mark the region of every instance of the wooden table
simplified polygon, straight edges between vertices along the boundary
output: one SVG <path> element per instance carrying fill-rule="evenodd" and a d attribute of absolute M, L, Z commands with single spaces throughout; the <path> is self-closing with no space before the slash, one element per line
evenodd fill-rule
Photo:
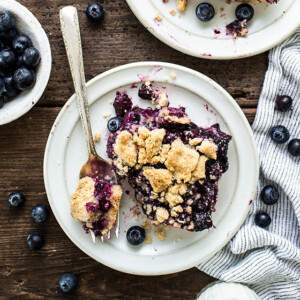
<path fill-rule="evenodd" d="M 201 72 L 218 82 L 234 97 L 252 124 L 255 115 L 257 103 L 268 62 L 266 53 L 254 57 L 233 61 L 214 61 L 190 57 L 168 47 L 151 35 L 138 21 L 128 7 L 125 0 L 101 1 L 106 10 L 107 14 L 102 26 L 90 23 L 85 16 L 84 11 L 88 2 L 80 0 L 21 0 L 20 2 L 31 10 L 43 25 L 49 37 L 52 48 L 53 64 L 52 72 L 48 87 L 39 103 L 27 114 L 13 123 L 0 127 L 0 199 L 1 203 L 0 226 L 0 298 L 15 298 L 19 296 L 25 299 L 56 298 L 62 297 L 58 284 L 59 276 L 65 272 L 72 272 L 78 276 L 78 288 L 69 297 L 79 296 L 83 299 L 193 299 L 202 288 L 215 279 L 195 269 L 172 275 L 156 277 L 143 277 L 124 274 L 108 268 L 96 262 L 80 251 L 65 235 L 52 214 L 49 220 L 43 224 L 37 224 L 30 218 L 30 212 L 33 205 L 48 204 L 43 181 L 43 156 L 47 139 L 51 126 L 64 103 L 73 93 L 73 87 L 59 25 L 59 9 L 66 5 L 75 5 L 79 11 L 87 80 L 107 70 L 120 65 L 137 61 L 163 61 L 183 65 Z M 38 230 L 44 234 L 46 241 L 45 245 L 41 251 L 29 251 L 26 241 L 27 235 Z M 9 208 L 7 200 L 9 193 L 16 190 L 23 191 L 27 199 L 25 206 L 20 209 Z"/>

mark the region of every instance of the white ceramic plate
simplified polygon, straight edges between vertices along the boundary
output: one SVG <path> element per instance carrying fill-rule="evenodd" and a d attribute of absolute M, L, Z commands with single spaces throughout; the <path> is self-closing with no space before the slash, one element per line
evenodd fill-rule
<path fill-rule="evenodd" d="M 138 98 L 137 94 L 140 81 L 149 80 L 154 80 L 160 88 L 165 87 L 172 106 L 184 105 L 191 119 L 199 125 L 208 126 L 217 122 L 221 123 L 221 129 L 233 136 L 233 140 L 230 144 L 229 153 L 230 168 L 224 175 L 220 183 L 219 201 L 217 205 L 217 211 L 212 215 L 216 229 L 195 233 L 177 229 L 166 231 L 166 239 L 162 241 L 158 240 L 153 229 L 150 234 L 153 240 L 151 244 L 145 243 L 138 247 L 130 246 L 126 240 L 126 231 L 130 226 L 141 224 L 143 218 L 141 213 L 140 221 L 134 218 L 132 209 L 135 205 L 132 190 L 124 186 L 124 192 L 127 188 L 131 194 L 124 193 L 121 203 L 120 216 L 120 226 L 121 232 L 118 240 L 113 233 L 111 241 L 106 240 L 103 244 L 98 238 L 94 245 L 90 236 L 83 231 L 82 224 L 75 221 L 70 214 L 70 197 L 77 187 L 80 168 L 87 160 L 87 151 L 84 135 L 81 124 L 74 94 L 60 112 L 51 130 L 46 148 L 44 162 L 44 177 L 46 189 L 50 205 L 60 225 L 67 235 L 81 250 L 98 261 L 112 268 L 128 273 L 144 275 L 159 275 L 181 271 L 193 267 L 205 259 L 210 257 L 224 246 L 233 236 L 242 224 L 248 212 L 250 203 L 253 198 L 258 177 L 258 166 L 257 155 L 254 144 L 251 129 L 243 113 L 231 96 L 215 82 L 196 71 L 176 65 L 164 63 L 140 62 L 119 67 L 106 72 L 91 80 L 87 85 L 92 127 L 93 131 L 101 131 L 102 139 L 97 145 L 97 150 L 100 155 L 107 157 L 105 152 L 108 133 L 106 127 L 107 122 L 102 114 L 109 113 L 114 114 L 113 106 L 108 101 L 114 99 L 117 90 L 127 90 L 135 104 L 145 107 L 149 106 L 149 102 Z M 170 75 L 174 72 L 178 78 L 173 80 Z M 164 82 L 167 75 L 169 82 Z"/>
<path fill-rule="evenodd" d="M 226 34 L 225 26 L 235 19 L 235 9 L 240 3 L 234 2 L 227 5 L 225 0 L 213 1 L 208 1 L 214 6 L 216 13 L 215 17 L 211 21 L 204 23 L 197 19 L 195 12 L 196 7 L 202 1 L 196 0 L 188 0 L 187 11 L 172 16 L 169 12 L 174 9 L 176 10 L 176 0 L 169 0 L 166 4 L 161 0 L 145 0 L 141 1 L 133 0 L 127 0 L 127 2 L 136 16 L 147 29 L 158 38 L 169 46 L 189 55 L 211 59 L 235 59 L 255 55 L 261 53 L 270 49 L 284 40 L 296 30 L 300 25 L 300 0 L 280 0 L 278 4 L 259 3 L 254 5 L 255 15 L 248 25 L 248 36 L 235 39 Z M 155 18 L 158 11 L 163 19 L 159 22 Z M 214 29 L 220 30 L 220 34 L 215 34 Z"/>
<path fill-rule="evenodd" d="M 35 47 L 40 51 L 41 57 L 41 61 L 37 69 L 37 77 L 35 86 L 31 89 L 23 92 L 10 102 L 4 104 L 4 107 L 0 111 L 0 125 L 8 123 L 20 117 L 30 110 L 38 101 L 42 95 L 47 85 L 50 76 L 52 63 L 51 52 L 49 41 L 45 32 L 38 20 L 35 17 L 26 7 L 13 0 L 6 0 L 4 1 L 0 1 L 0 10 L 7 10 L 13 13 L 16 19 L 16 27 L 20 33 L 28 35 L 31 39 Z"/>

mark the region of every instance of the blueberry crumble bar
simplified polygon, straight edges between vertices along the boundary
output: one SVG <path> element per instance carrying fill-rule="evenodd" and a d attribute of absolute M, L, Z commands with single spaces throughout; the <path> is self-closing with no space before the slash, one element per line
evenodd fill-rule
<path fill-rule="evenodd" d="M 79 184 L 75 192 L 71 198 L 71 214 L 76 220 L 84 223 L 83 227 L 87 233 L 91 230 L 95 236 L 107 236 L 112 228 L 114 227 L 119 208 L 119 204 L 122 196 L 122 189 L 120 185 L 114 185 L 106 181 L 88 177 L 84 177 L 80 179 Z"/>
<path fill-rule="evenodd" d="M 178 108 L 170 107 L 167 94 L 154 89 L 151 82 L 147 82 L 140 87 L 138 94 L 141 98 L 156 104 L 156 108 L 144 108 L 129 105 L 127 92 L 117 93 L 117 115 L 124 116 L 119 129 L 110 134 L 107 145 L 107 154 L 112 160 L 112 166 L 120 182 L 126 178 L 134 189 L 136 199 L 140 204 L 149 221 L 154 225 L 162 224 L 193 231 L 199 231 L 213 227 L 212 214 L 215 210 L 215 205 L 218 198 L 218 183 L 223 173 L 227 171 L 228 167 L 227 151 L 231 137 L 220 130 L 219 123 L 207 128 L 199 127 L 190 120 L 183 107 Z M 124 107 L 122 103 L 122 97 L 124 101 Z"/>

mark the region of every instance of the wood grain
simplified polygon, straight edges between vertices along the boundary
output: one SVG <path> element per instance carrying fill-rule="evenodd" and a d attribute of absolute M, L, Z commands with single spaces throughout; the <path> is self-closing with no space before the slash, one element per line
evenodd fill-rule
<path fill-rule="evenodd" d="M 31 299 L 55 298 L 112 299 L 193 299 L 203 287 L 214 279 L 194 268 L 184 272 L 166 276 L 154 277 L 133 276 L 115 271 L 96 262 L 80 251 L 66 236 L 57 223 L 52 213 L 47 223 L 37 225 L 30 217 L 31 206 L 38 204 L 48 204 L 43 181 L 43 158 L 45 146 L 50 129 L 61 107 L 74 92 L 59 26 L 58 10 L 65 5 L 74 5 L 79 9 L 86 74 L 87 80 L 107 70 L 126 63 L 138 61 L 164 61 L 180 64 L 198 70 L 221 84 L 235 99 L 242 108 L 250 123 L 254 120 L 257 103 L 267 65 L 267 53 L 241 60 L 231 61 L 213 61 L 190 57 L 168 47 L 155 38 L 137 21 L 124 0 L 101 1 L 106 10 L 106 18 L 101 26 L 89 23 L 84 14 L 88 2 L 76 0 L 23 0 L 19 2 L 31 9 L 43 25 L 50 39 L 53 58 L 53 67 L 50 82 L 40 102 L 27 114 L 13 123 L 0 127 L 0 200 L 1 204 L 0 223 L 0 299 L 12 298 Z M 59 276 L 65 272 L 73 272 L 78 276 L 79 286 L 71 295 L 63 296 L 58 287 Z M 26 242 L 27 235 L 37 230 L 44 234 L 46 241 L 44 248 L 38 252 L 29 251 Z M 22 189 L 27 199 L 24 207 L 20 209 L 8 208 L 7 198 L 10 192 Z"/>

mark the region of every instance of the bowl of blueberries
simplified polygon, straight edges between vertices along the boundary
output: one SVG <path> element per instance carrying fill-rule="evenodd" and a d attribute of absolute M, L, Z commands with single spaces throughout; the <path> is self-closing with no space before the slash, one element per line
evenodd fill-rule
<path fill-rule="evenodd" d="M 39 22 L 29 10 L 14 0 L 6 0 L 4 4 L 0 2 L 0 125 L 6 124 L 20 117 L 30 110 L 38 101 L 42 95 L 47 85 L 50 76 L 52 63 L 50 44 L 46 34 Z"/>

